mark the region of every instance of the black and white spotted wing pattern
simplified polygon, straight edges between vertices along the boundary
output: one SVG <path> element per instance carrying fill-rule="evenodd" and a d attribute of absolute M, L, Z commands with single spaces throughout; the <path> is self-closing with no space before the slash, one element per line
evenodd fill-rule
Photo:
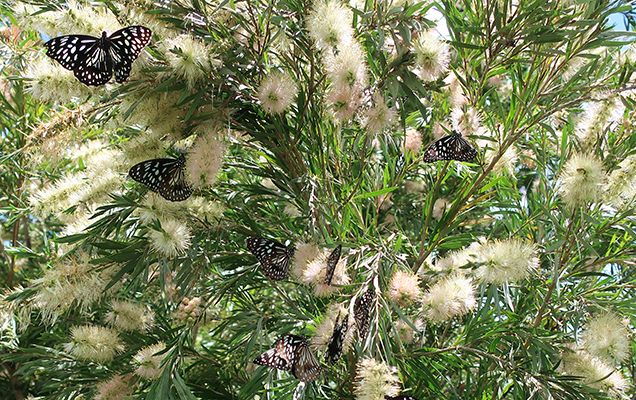
<path fill-rule="evenodd" d="M 291 369 L 295 361 L 298 347 L 305 339 L 301 336 L 287 334 L 282 336 L 275 342 L 274 347 L 258 356 L 254 361 L 255 364 L 263 366 L 272 367 L 283 370 L 288 371 Z"/>
<path fill-rule="evenodd" d="M 273 280 L 277 281 L 286 280 L 291 260 L 296 249 L 285 246 L 277 241 L 260 237 L 249 237 L 247 241 L 248 250 L 256 257 L 261 264 L 265 275 Z"/>
<path fill-rule="evenodd" d="M 322 366 L 311 349 L 307 340 L 303 337 L 303 342 L 299 345 L 297 349 L 295 362 L 293 363 L 291 372 L 293 376 L 303 382 L 312 382 L 318 379 L 321 374 Z"/>
<path fill-rule="evenodd" d="M 334 325 L 334 329 L 329 343 L 328 344 L 325 357 L 326 361 L 332 365 L 335 365 L 342 355 L 343 345 L 344 340 L 348 327 L 348 316 L 345 316 L 342 322 L 338 324 L 339 320 L 340 314 L 339 314 Z"/>
<path fill-rule="evenodd" d="M 120 83 L 124 82 L 130 74 L 132 63 L 139 55 L 142 50 L 148 43 L 152 35 L 151 30 L 143 26 L 132 26 L 115 31 L 110 37 L 104 31 L 100 38 L 84 35 L 70 35 L 62 36 L 52 39 L 45 43 L 47 55 L 58 62 L 65 68 L 73 71 L 78 80 L 87 85 L 97 86 L 107 83 L 111 78 L 114 72 L 116 81 Z"/>
<path fill-rule="evenodd" d="M 388 400 L 417 400 L 417 399 L 411 396 L 401 395 L 393 397 L 386 395 L 385 394 L 385 399 Z"/>
<path fill-rule="evenodd" d="M 474 149 L 467 140 L 465 140 L 459 132 L 455 131 L 450 135 L 446 136 L 430 144 L 423 152 L 423 161 L 430 162 L 450 160 L 463 161 L 469 161 L 475 158 L 478 154 L 477 150 Z"/>
<path fill-rule="evenodd" d="M 327 285 L 331 285 L 331 283 L 336 267 L 341 255 L 342 245 L 338 245 L 340 246 L 336 247 L 327 259 L 327 267 L 325 279 L 324 283 Z"/>
<path fill-rule="evenodd" d="M 367 335 L 370 322 L 370 309 L 374 296 L 374 291 L 373 287 L 369 287 L 368 291 L 358 299 L 354 308 L 354 318 L 358 331 L 360 340 L 363 342 L 365 341 Z"/>
<path fill-rule="evenodd" d="M 185 200 L 192 194 L 192 190 L 185 178 L 185 156 L 181 155 L 178 159 L 170 158 L 154 159 L 141 162 L 135 165 L 130 169 L 129 174 L 132 179 L 145 185 L 169 201 L 181 201 Z"/>

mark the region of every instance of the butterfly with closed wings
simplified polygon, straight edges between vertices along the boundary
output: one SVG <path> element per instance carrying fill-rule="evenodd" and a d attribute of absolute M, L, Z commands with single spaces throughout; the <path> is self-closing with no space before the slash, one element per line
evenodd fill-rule
<path fill-rule="evenodd" d="M 152 190 L 158 193 L 167 200 L 172 201 L 184 201 L 192 194 L 192 190 L 185 178 L 185 156 L 181 155 L 178 159 L 170 158 L 154 159 L 141 162 L 135 165 L 129 170 L 129 174 L 132 179 L 147 186 Z"/>
<path fill-rule="evenodd" d="M 100 38 L 84 35 L 66 35 L 52 39 L 45 43 L 46 54 L 67 69 L 72 71 L 79 81 L 90 86 L 98 86 L 107 83 L 111 78 L 114 72 L 115 78 L 118 83 L 122 83 L 128 78 L 134 61 L 151 39 L 152 34 L 151 30 L 143 26 L 131 26 L 118 30 L 108 37 L 105 31 Z"/>
<path fill-rule="evenodd" d="M 273 280 L 278 281 L 287 279 L 288 272 L 295 249 L 286 246 L 277 241 L 255 236 L 247 239 L 247 245 L 248 249 L 258 260 L 261 264 L 265 275 Z"/>
<path fill-rule="evenodd" d="M 340 324 L 339 323 L 340 314 L 338 314 L 334 327 L 332 335 L 327 347 L 325 358 L 326 361 L 332 365 L 335 365 L 342 355 L 344 339 L 347 332 L 348 326 L 348 316 L 345 316 Z"/>
<path fill-rule="evenodd" d="M 374 289 L 371 285 L 366 292 L 356 301 L 354 308 L 354 318 L 358 331 L 360 340 L 363 342 L 365 341 L 370 323 L 370 309 L 375 293 Z"/>
<path fill-rule="evenodd" d="M 331 283 L 336 267 L 341 255 L 342 245 L 338 245 L 332 252 L 327 259 L 327 267 L 325 279 L 324 283 L 327 285 L 331 285 Z"/>
<path fill-rule="evenodd" d="M 303 382 L 312 382 L 318 379 L 322 370 L 320 363 L 312 352 L 307 339 L 303 336 L 285 334 L 276 341 L 273 348 L 259 355 L 254 361 L 255 364 L 263 366 L 272 367 L 287 371 L 291 370 L 293 376 Z"/>
<path fill-rule="evenodd" d="M 463 138 L 459 132 L 454 131 L 451 135 L 446 136 L 430 144 L 423 152 L 423 162 L 429 162 L 453 160 L 466 162 L 474 159 L 478 154 L 477 150 L 474 149 L 467 140 Z"/>

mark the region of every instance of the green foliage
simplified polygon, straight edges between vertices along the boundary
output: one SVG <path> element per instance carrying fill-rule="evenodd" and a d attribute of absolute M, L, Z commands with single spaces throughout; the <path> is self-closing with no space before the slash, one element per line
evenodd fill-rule
<path fill-rule="evenodd" d="M 190 1 L 180 2 L 113 1 L 4 3 L 1 42 L 0 175 L 2 301 L 0 305 L 0 388 L 6 399 L 108 398 L 103 383 L 116 376 L 126 376 L 130 399 L 372 399 L 357 392 L 362 359 L 371 358 L 397 368 L 403 393 L 421 399 L 600 399 L 633 397 L 634 345 L 626 339 L 636 320 L 634 302 L 636 220 L 634 167 L 636 160 L 631 32 L 613 31 L 607 22 L 610 14 L 620 12 L 633 24 L 631 8 L 606 1 L 452 2 L 352 1 L 340 12 L 353 36 L 319 51 L 310 19 L 321 1 Z M 125 83 L 87 89 L 68 71 L 56 70 L 41 53 L 43 40 L 62 34 L 81 33 L 96 35 L 114 25 L 147 25 L 155 35 Z M 252 361 L 282 334 L 303 334 L 316 341 L 334 312 L 348 312 L 352 344 L 335 367 L 325 364 L 317 382 L 302 384 L 288 372 L 255 366 Z M 244 243 L 249 236 L 264 236 L 297 247 L 294 270 L 302 269 L 305 244 L 312 244 L 327 252 L 342 243 L 348 278 L 332 296 L 319 296 L 296 275 L 278 283 L 267 278 Z M 193 199 L 169 204 L 125 176 L 130 166 L 145 159 L 172 156 L 183 150 L 192 164 L 196 149 L 223 143 L 225 153 L 214 184 L 196 186 Z M 83 356 L 67 344 L 82 342 L 69 331 L 77 325 L 115 326 L 122 348 L 110 362 L 97 363 Z M 480 153 L 474 162 L 422 163 L 421 140 L 428 142 L 458 129 Z M 607 313 L 619 316 L 624 326 L 605 332 L 627 342 L 615 345 L 616 359 L 601 359 L 590 346 L 590 320 Z M 297 93 L 282 113 L 269 113 L 258 90 L 275 71 L 287 74 L 297 85 Z M 130 301 L 155 317 L 151 327 L 130 331 L 113 322 L 114 301 Z M 373 293 L 370 333 L 364 342 L 354 332 L 353 305 L 370 288 Z M 418 298 L 405 303 L 391 291 L 396 270 L 419 276 Z M 337 58 L 360 46 L 362 78 L 346 70 L 349 86 L 339 84 Z M 139 352 L 161 342 L 166 346 L 152 379 L 139 372 Z M 420 47 L 434 27 L 449 34 L 429 46 L 435 76 L 427 80 Z M 566 187 L 578 189 L 591 183 L 596 194 L 582 205 L 572 206 Z M 459 276 L 472 288 L 461 293 L 436 290 Z M 520 279 L 487 280 L 487 269 L 511 269 Z M 527 260 L 508 249 L 513 239 L 529 245 L 533 254 Z M 574 161 L 580 153 L 602 162 L 602 172 Z M 582 360 L 578 370 L 567 363 L 570 352 Z M 177 256 L 167 256 L 166 245 L 178 243 Z M 450 46 L 450 65 L 445 64 L 444 46 Z M 444 18 L 436 25 L 432 11 L 439 10 Z M 311 348 L 323 360 L 324 345 Z"/>

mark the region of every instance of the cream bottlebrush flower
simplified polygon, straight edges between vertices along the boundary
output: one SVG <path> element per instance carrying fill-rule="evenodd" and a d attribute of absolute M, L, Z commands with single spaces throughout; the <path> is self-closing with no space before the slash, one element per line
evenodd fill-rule
<path fill-rule="evenodd" d="M 307 28 L 311 37 L 314 41 L 316 47 L 320 50 L 330 50 L 334 47 L 339 47 L 347 44 L 352 40 L 354 33 L 352 26 L 353 14 L 351 9 L 338 0 L 328 0 L 326 3 L 321 0 L 316 0 L 313 8 L 307 18 Z"/>
<path fill-rule="evenodd" d="M 360 103 L 360 89 L 357 87 L 342 86 L 338 88 L 330 88 L 328 92 L 327 91 L 326 101 L 334 118 L 335 119 L 340 122 L 345 122 L 351 119 L 358 108 Z"/>
<path fill-rule="evenodd" d="M 397 396 L 400 390 L 400 381 L 397 375 L 397 368 L 388 365 L 384 362 L 379 362 L 374 359 L 367 358 L 360 361 L 357 367 L 357 374 L 354 392 L 356 400 L 382 400 L 387 396 Z"/>
<path fill-rule="evenodd" d="M 220 61 L 216 59 L 212 56 L 212 49 L 204 42 L 195 38 L 189 34 L 183 34 L 164 41 L 164 50 L 168 61 L 170 65 L 179 76 L 182 77 L 191 89 L 196 83 L 204 80 L 210 73 L 214 69 L 220 65 Z"/>
<path fill-rule="evenodd" d="M 492 169 L 493 173 L 500 175 L 505 172 L 510 175 L 514 175 L 516 163 L 518 156 L 518 152 L 512 143 L 505 151 Z M 497 144 L 491 148 L 487 148 L 484 153 L 485 164 L 488 165 L 492 162 L 495 156 L 499 151 L 501 145 Z M 482 148 L 487 146 L 480 145 Z M 484 142 L 480 140 L 479 143 Z"/>
<path fill-rule="evenodd" d="M 423 144 L 421 134 L 417 129 L 413 128 L 407 128 L 404 141 L 404 151 L 406 155 L 411 153 L 416 156 L 420 153 Z"/>
<path fill-rule="evenodd" d="M 570 207 L 575 207 L 584 206 L 599 199 L 601 194 L 601 185 L 603 185 L 605 178 L 605 174 L 604 167 L 601 161 L 591 154 L 576 154 L 566 162 L 560 178 L 561 182 L 558 191 L 566 205 Z"/>
<path fill-rule="evenodd" d="M 477 271 L 477 275 L 481 281 L 498 284 L 518 282 L 526 278 L 530 273 L 538 267 L 538 259 L 536 255 L 536 250 L 533 244 L 517 239 L 512 239 L 504 241 L 496 241 L 484 244 L 479 249 L 477 255 L 477 261 L 484 264 Z"/>
<path fill-rule="evenodd" d="M 453 109 L 457 109 L 468 103 L 468 99 L 464 94 L 463 87 L 455 72 L 451 72 L 444 80 L 446 85 L 444 88 L 448 90 L 449 94 L 450 105 Z"/>
<path fill-rule="evenodd" d="M 129 169 L 137 163 L 151 159 L 162 158 L 165 152 L 165 150 L 170 143 L 170 141 L 162 140 L 163 134 L 152 130 L 147 130 L 138 132 L 121 146 L 123 151 L 120 157 L 122 168 Z"/>
<path fill-rule="evenodd" d="M 117 19 L 106 7 L 94 7 L 90 5 L 85 5 L 77 1 L 64 2 L 64 7 L 59 9 L 59 11 L 42 13 L 34 22 L 39 22 L 37 29 L 42 30 L 47 33 L 48 36 L 53 37 L 71 32 L 78 34 L 84 34 L 94 36 L 101 36 L 101 32 L 106 31 L 109 35 L 122 28 Z"/>
<path fill-rule="evenodd" d="M 626 360 L 629 355 L 630 344 L 629 333 L 619 317 L 615 313 L 608 312 L 595 318 L 588 322 L 582 336 L 585 349 L 594 356 L 598 357 L 611 364 L 617 365 Z"/>
<path fill-rule="evenodd" d="M 132 400 L 135 389 L 134 383 L 132 381 L 132 376 L 128 375 L 117 375 L 106 381 L 101 382 L 96 385 L 96 391 L 95 400 Z"/>
<path fill-rule="evenodd" d="M 438 198 L 433 205 L 432 216 L 437 219 L 441 219 L 445 212 L 451 207 L 451 203 L 447 200 L 442 198 Z"/>
<path fill-rule="evenodd" d="M 476 108 L 472 106 L 456 107 L 451 113 L 451 120 L 453 129 L 460 132 L 464 135 L 483 135 L 483 128 L 481 127 L 482 117 Z"/>
<path fill-rule="evenodd" d="M 106 314 L 105 319 L 107 323 L 117 330 L 127 332 L 137 331 L 142 332 L 147 330 L 153 325 L 154 313 L 145 306 L 136 303 L 125 301 L 115 301 L 110 302 L 111 307 L 111 311 Z"/>
<path fill-rule="evenodd" d="M 57 214 L 76 204 L 72 204 L 71 197 L 83 190 L 86 184 L 85 178 L 85 174 L 81 173 L 70 174 L 58 181 L 53 185 L 36 192 L 29 199 L 30 204 L 34 213 L 39 216 L 45 216 L 51 213 Z"/>
<path fill-rule="evenodd" d="M 155 354 L 163 351 L 166 347 L 162 341 L 158 343 L 141 349 L 134 357 L 135 368 L 134 373 L 147 380 L 157 380 L 161 375 L 165 366 L 160 366 L 166 354 Z"/>
<path fill-rule="evenodd" d="M 618 169 L 611 172 L 607 180 L 605 187 L 605 196 L 609 202 L 616 206 L 630 205 L 636 195 L 636 155 L 632 155 L 627 157 L 618 165 Z"/>
<path fill-rule="evenodd" d="M 477 241 L 470 244 L 467 248 L 452 252 L 443 258 L 436 260 L 435 264 L 432 267 L 433 270 L 440 272 L 445 272 L 449 273 L 455 271 L 469 263 L 477 261 L 477 257 L 482 245 L 480 241 Z"/>
<path fill-rule="evenodd" d="M 162 255 L 170 258 L 182 254 L 191 245 L 191 235 L 188 227 L 179 220 L 169 218 L 161 221 L 161 227 L 162 231 L 151 230 L 149 234 L 151 245 L 152 248 Z"/>
<path fill-rule="evenodd" d="M 291 270 L 291 274 L 304 284 L 310 285 L 314 283 L 316 278 L 315 276 L 306 277 L 305 274 L 309 264 L 313 262 L 317 259 L 323 257 L 323 254 L 316 244 L 312 243 L 301 243 L 296 246 L 296 250 L 294 254 L 293 264 Z"/>
<path fill-rule="evenodd" d="M 172 140 L 181 138 L 183 127 L 182 121 L 187 112 L 187 108 L 183 107 L 175 107 L 179 100 L 180 96 L 177 92 L 159 93 L 150 93 L 142 91 L 131 93 L 123 98 L 119 107 L 120 112 L 112 124 L 117 127 L 127 127 L 133 123 L 139 126 L 148 127 L 157 135 L 161 137 L 168 135 Z M 131 112 L 127 119 L 124 119 L 125 113 Z"/>
<path fill-rule="evenodd" d="M 202 188 L 211 186 L 215 183 L 224 158 L 225 146 L 223 142 L 217 138 L 216 134 L 211 131 L 206 134 L 197 138 L 195 144 L 189 152 L 186 162 L 186 177 L 188 182 L 195 188 Z"/>
<path fill-rule="evenodd" d="M 77 358 L 101 363 L 112 361 L 117 353 L 123 351 L 124 347 L 121 343 L 117 332 L 111 329 L 99 326 L 75 326 L 71 328 L 72 342 L 64 344 L 65 350 Z"/>
<path fill-rule="evenodd" d="M 355 87 L 361 89 L 367 86 L 367 67 L 365 61 L 365 53 L 360 44 L 356 41 L 352 41 L 345 46 L 335 55 L 328 55 L 325 59 L 325 71 L 330 81 L 331 87 L 335 90 L 343 86 Z"/>
<path fill-rule="evenodd" d="M 449 46 L 430 30 L 420 34 L 413 44 L 413 49 L 415 56 L 415 65 L 418 67 L 416 71 L 421 79 L 425 81 L 432 81 L 436 80 L 448 71 L 448 66 L 450 62 L 450 51 Z"/>
<path fill-rule="evenodd" d="M 412 328 L 410 324 L 401 319 L 395 322 L 395 329 L 396 329 L 400 339 L 404 344 L 410 344 L 416 342 L 416 335 L 419 334 L 419 330 L 422 329 L 422 324 L 423 324 L 421 320 L 414 321 L 413 324 L 418 329 L 417 331 Z"/>
<path fill-rule="evenodd" d="M 32 286 L 36 291 L 33 301 L 35 305 L 40 311 L 44 323 L 51 325 L 56 321 L 60 314 L 66 311 L 74 304 L 82 313 L 93 303 L 109 293 L 104 293 L 104 289 L 114 274 L 112 270 L 106 269 L 100 271 L 95 266 L 90 264 L 91 258 L 86 252 L 75 257 L 54 263 L 52 267 L 44 271 L 43 277 L 32 281 Z M 109 289 L 110 293 L 114 288 Z"/>
<path fill-rule="evenodd" d="M 458 275 L 453 275 L 442 279 L 427 290 L 422 297 L 422 315 L 432 321 L 437 322 L 443 322 L 468 313 L 476 307 L 477 303 L 475 296 L 475 290 L 471 279 Z"/>
<path fill-rule="evenodd" d="M 395 116 L 395 111 L 387 106 L 382 96 L 376 93 L 373 97 L 373 106 L 363 112 L 360 117 L 362 124 L 366 129 L 368 133 L 373 135 L 382 132 L 383 129 L 390 126 L 394 122 Z"/>
<path fill-rule="evenodd" d="M 287 73 L 279 72 L 273 72 L 263 79 L 260 85 L 257 96 L 263 108 L 267 113 L 274 114 L 278 114 L 282 113 L 289 108 L 297 96 L 298 90 L 297 84 Z"/>
<path fill-rule="evenodd" d="M 605 136 L 605 129 L 610 129 L 622 120 L 625 110 L 625 106 L 619 95 L 611 98 L 595 102 L 589 102 L 584 105 L 584 114 L 580 121 L 576 127 L 576 134 L 582 147 L 586 149 L 591 149 L 599 139 Z"/>
<path fill-rule="evenodd" d="M 630 386 L 622 374 L 600 359 L 590 354 L 586 351 L 577 349 L 566 349 L 561 356 L 561 362 L 558 369 L 562 374 L 579 377 L 582 377 L 582 383 L 611 394 L 615 396 L 619 396 Z"/>
<path fill-rule="evenodd" d="M 392 279 L 389 290 L 389 296 L 396 304 L 404 308 L 421 297 L 422 292 L 419 286 L 420 281 L 419 277 L 405 271 L 397 270 Z"/>

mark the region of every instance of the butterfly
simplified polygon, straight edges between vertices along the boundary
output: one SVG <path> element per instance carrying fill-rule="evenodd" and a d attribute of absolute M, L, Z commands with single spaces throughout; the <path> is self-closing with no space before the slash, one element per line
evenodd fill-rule
<path fill-rule="evenodd" d="M 417 400 L 417 399 L 411 396 L 402 395 L 393 397 L 386 395 L 385 394 L 385 399 L 388 400 Z"/>
<path fill-rule="evenodd" d="M 370 309 L 371 303 L 374 297 L 374 291 L 373 287 L 369 287 L 369 288 L 356 302 L 354 309 L 354 317 L 361 341 L 365 341 L 367 335 L 370 322 Z"/>
<path fill-rule="evenodd" d="M 255 256 L 262 265 L 265 275 L 273 280 L 278 281 L 286 279 L 290 265 L 291 259 L 294 254 L 295 249 L 286 246 L 277 241 L 260 237 L 249 237 L 247 241 L 248 250 Z"/>
<path fill-rule="evenodd" d="M 105 31 L 100 38 L 84 35 L 71 35 L 61 36 L 45 42 L 46 54 L 67 69 L 72 70 L 79 81 L 87 85 L 98 86 L 107 83 L 111 78 L 114 72 L 115 78 L 118 83 L 124 82 L 130 74 L 132 63 L 151 39 L 152 31 L 144 26 L 131 26 L 118 30 L 108 37 Z"/>
<path fill-rule="evenodd" d="M 467 140 L 465 140 L 459 132 L 454 131 L 451 135 L 446 136 L 430 144 L 423 152 L 423 161 L 427 162 L 431 162 L 447 160 L 465 161 L 469 161 L 475 158 L 478 154 L 477 150 L 474 149 Z"/>
<path fill-rule="evenodd" d="M 129 170 L 129 174 L 132 179 L 147 186 L 152 190 L 158 193 L 167 200 L 172 201 L 182 201 L 187 199 L 192 193 L 192 189 L 185 179 L 185 156 L 181 155 L 178 159 L 170 158 L 154 159 L 141 162 L 135 165 Z"/>
<path fill-rule="evenodd" d="M 312 351 L 307 340 L 304 336 L 285 334 L 276 341 L 273 348 L 259 355 L 254 361 L 255 364 L 263 366 L 272 367 L 287 371 L 291 370 L 293 376 L 303 382 L 311 382 L 317 380 L 321 373 L 322 367 Z"/>
<path fill-rule="evenodd" d="M 341 255 L 342 245 L 338 245 L 340 246 L 336 247 L 327 259 L 327 269 L 324 283 L 327 285 L 331 285 L 331 283 L 335 270 L 335 268 L 339 260 Z"/>
<path fill-rule="evenodd" d="M 345 316 L 342 322 L 339 325 L 338 323 L 340 315 L 339 313 L 334 325 L 334 329 L 329 343 L 327 347 L 325 358 L 331 365 L 335 365 L 342 355 L 343 346 L 344 338 L 346 334 L 348 327 L 348 316 Z"/>

